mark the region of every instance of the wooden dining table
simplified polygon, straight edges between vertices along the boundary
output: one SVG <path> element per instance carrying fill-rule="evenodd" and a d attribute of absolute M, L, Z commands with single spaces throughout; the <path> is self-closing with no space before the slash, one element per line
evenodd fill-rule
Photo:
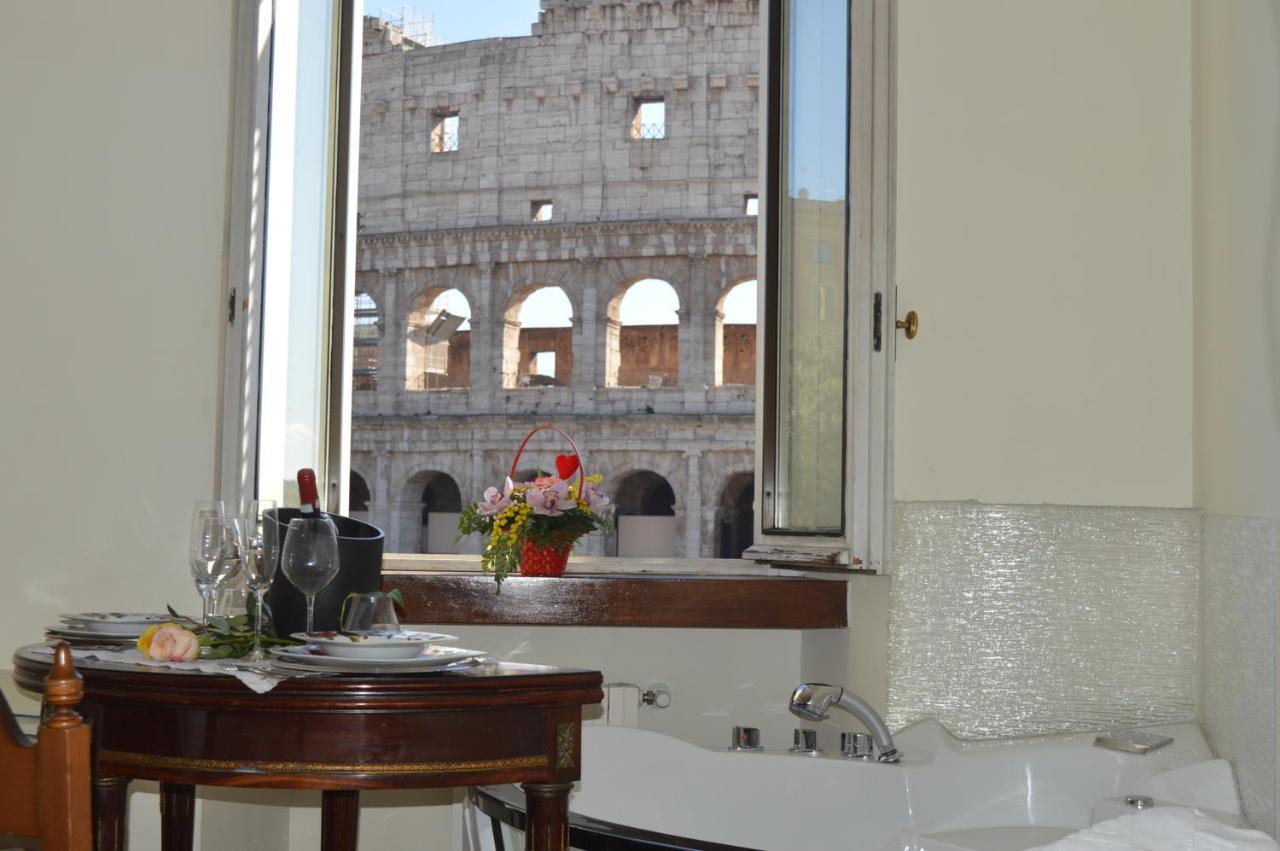
<path fill-rule="evenodd" d="M 160 782 L 162 851 L 188 851 L 193 845 L 195 788 L 199 785 L 322 791 L 322 850 L 349 851 L 356 849 L 360 790 L 474 786 L 501 783 L 521 783 L 528 808 L 527 850 L 564 851 L 568 848 L 568 797 L 581 772 L 581 708 L 602 700 L 601 672 L 486 660 L 472 666 L 425 674 L 368 675 L 324 674 L 285 679 L 269 692 L 257 694 L 230 674 L 156 668 L 78 658 L 86 694 L 78 710 L 93 724 L 95 847 L 100 851 L 123 851 L 127 843 L 127 788 L 132 779 Z M 20 687 L 38 692 L 53 660 L 45 645 L 30 645 L 14 654 L 15 679 Z"/>

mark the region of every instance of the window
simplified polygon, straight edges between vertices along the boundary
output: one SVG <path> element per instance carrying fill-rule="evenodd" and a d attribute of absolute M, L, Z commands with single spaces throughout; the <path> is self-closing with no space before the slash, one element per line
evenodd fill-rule
<path fill-rule="evenodd" d="M 351 418 L 305 434 L 331 486 L 331 507 L 369 491 L 368 518 L 388 531 L 388 552 L 443 551 L 448 516 L 505 476 L 518 439 L 536 421 L 564 421 L 586 450 L 590 471 L 602 473 L 623 521 L 612 540 L 584 540 L 585 555 L 779 558 L 782 551 L 811 554 L 815 563 L 881 567 L 889 516 L 882 440 L 893 343 L 889 252 L 889 0 L 749 0 L 725 6 L 715 66 L 743 71 L 673 83 L 701 120 L 697 144 L 666 136 L 666 98 L 649 94 L 677 63 L 707 62 L 676 25 L 659 30 L 624 7 L 607 21 L 618 37 L 663 40 L 665 50 L 623 57 L 587 48 L 574 7 L 553 4 L 538 16 L 538 34 L 449 43 L 448 27 L 438 19 L 436 36 L 422 42 L 371 15 L 338 40 L 363 52 L 362 99 L 371 106 L 338 114 L 370 116 L 360 128 L 359 230 L 343 229 L 354 277 L 330 261 L 338 281 L 359 281 L 359 292 L 334 289 L 335 337 L 314 350 L 354 359 L 362 311 L 377 310 L 377 391 L 344 399 L 342 381 L 324 389 L 325 409 Z M 400 138 L 425 96 L 427 109 L 466 102 L 471 156 L 430 167 Z M 432 151 L 457 151 L 458 110 L 428 112 Z M 512 223 L 503 193 L 519 199 L 532 186 L 555 187 L 558 215 L 549 199 L 530 200 L 529 220 Z M 576 68 L 570 81 L 541 66 L 523 39 L 534 39 Z M 520 472 L 546 469 L 563 446 L 538 435 Z M 470 73 L 504 50 L 502 79 Z M 359 462 L 364 489 L 351 477 L 342 453 Z M 616 132 L 620 109 L 631 109 L 629 134 Z M 589 93 L 606 105 L 597 111 L 577 108 Z M 726 210 L 726 192 L 743 199 L 743 208 Z M 665 139 L 660 149 L 630 142 Z"/>
<path fill-rule="evenodd" d="M 444 153 L 455 152 L 459 150 L 459 115 L 455 113 L 436 114 L 431 134 L 430 149 L 432 153 Z"/>
<path fill-rule="evenodd" d="M 636 100 L 631 123 L 631 139 L 636 140 L 659 140 L 666 139 L 665 100 L 661 98 L 644 98 Z"/>

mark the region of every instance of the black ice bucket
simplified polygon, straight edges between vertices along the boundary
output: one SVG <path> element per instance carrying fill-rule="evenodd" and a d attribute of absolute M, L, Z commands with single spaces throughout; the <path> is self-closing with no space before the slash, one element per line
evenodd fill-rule
<path fill-rule="evenodd" d="M 333 581 L 316 596 L 313 625 L 317 631 L 338 630 L 341 605 L 350 593 L 360 593 L 380 590 L 382 557 L 385 538 L 383 531 L 370 524 L 341 515 L 325 514 L 335 523 L 338 539 L 339 571 Z M 283 638 L 306 629 L 306 597 L 288 581 L 278 564 L 267 598 L 276 635 Z M 281 555 L 290 520 L 302 515 L 299 508 L 283 508 L 277 510 Z"/>

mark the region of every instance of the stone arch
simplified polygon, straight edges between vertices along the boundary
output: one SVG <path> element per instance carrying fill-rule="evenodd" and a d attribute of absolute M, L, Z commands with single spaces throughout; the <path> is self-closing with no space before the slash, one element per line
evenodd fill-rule
<path fill-rule="evenodd" d="M 423 289 L 412 299 L 406 322 L 406 390 L 429 390 L 468 387 L 470 383 L 471 317 L 471 299 L 461 287 L 434 286 Z"/>
<path fill-rule="evenodd" d="M 666 478 L 652 470 L 638 469 L 627 473 L 617 479 L 612 497 L 617 527 L 612 542 L 613 554 L 620 556 L 645 557 L 673 557 L 678 551 L 676 520 L 676 498 L 674 489 Z"/>
<path fill-rule="evenodd" d="M 502 386 L 506 388 L 552 386 L 568 386 L 572 379 L 574 365 L 573 334 L 577 309 L 567 289 L 556 283 L 538 282 L 522 286 L 513 293 L 504 312 L 502 342 Z M 532 297 L 542 300 L 537 293 L 543 293 L 554 299 L 558 293 L 563 305 L 548 308 L 552 315 L 533 320 L 523 314 Z M 549 361 L 552 365 L 548 375 L 540 372 Z"/>
<path fill-rule="evenodd" d="M 373 391 L 377 389 L 378 373 L 378 350 L 381 333 L 381 321 L 378 302 L 369 290 L 357 285 L 354 301 L 352 336 L 352 389 L 358 391 Z"/>
<path fill-rule="evenodd" d="M 627 278 L 615 286 L 605 307 L 605 383 L 606 387 L 673 386 L 679 384 L 679 330 L 682 310 L 687 303 L 687 298 L 678 286 L 666 278 L 649 275 Z M 662 321 L 652 324 L 629 323 L 624 316 L 623 303 L 630 296 L 640 295 L 635 287 L 650 287 L 654 298 L 665 301 L 674 300 L 674 322 Z"/>
<path fill-rule="evenodd" d="M 405 481 L 401 494 L 401 504 L 404 508 L 401 532 L 401 552 L 442 553 L 457 553 L 456 541 L 458 516 L 462 509 L 461 491 L 456 479 L 448 473 L 437 469 L 429 469 L 416 472 Z"/>
<path fill-rule="evenodd" d="M 728 321 L 743 318 L 736 316 L 726 318 L 726 304 L 735 293 L 742 294 L 744 287 L 751 286 L 753 293 L 758 284 L 757 277 L 751 276 L 733 281 L 723 289 L 717 300 L 714 315 L 714 384 L 718 386 L 728 384 L 754 385 L 757 338 L 756 330 L 758 326 L 754 309 L 750 313 L 751 323 Z"/>
<path fill-rule="evenodd" d="M 720 558 L 740 558 L 744 550 L 753 543 L 754 529 L 754 472 L 742 471 L 730 475 L 721 490 L 716 512 L 716 556 Z"/>
<path fill-rule="evenodd" d="M 366 477 L 352 468 L 349 473 L 348 512 L 353 515 L 358 514 L 367 515 L 372 494 Z"/>

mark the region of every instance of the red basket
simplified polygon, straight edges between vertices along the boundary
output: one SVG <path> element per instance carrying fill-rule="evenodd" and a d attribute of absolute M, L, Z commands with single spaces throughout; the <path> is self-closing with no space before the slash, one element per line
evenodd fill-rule
<path fill-rule="evenodd" d="M 561 576 L 565 572 L 569 555 L 577 536 L 566 534 L 557 538 L 554 543 L 541 546 L 527 540 L 522 544 L 520 554 L 520 575 L 525 576 Z M 577 472 L 579 476 L 579 494 L 585 485 L 586 474 L 580 451 L 571 437 L 564 430 L 549 424 L 535 426 L 526 436 L 516 451 L 508 476 L 514 481 L 520 458 L 529 440 L 539 431 L 550 430 L 562 435 L 570 446 L 577 463 Z"/>

